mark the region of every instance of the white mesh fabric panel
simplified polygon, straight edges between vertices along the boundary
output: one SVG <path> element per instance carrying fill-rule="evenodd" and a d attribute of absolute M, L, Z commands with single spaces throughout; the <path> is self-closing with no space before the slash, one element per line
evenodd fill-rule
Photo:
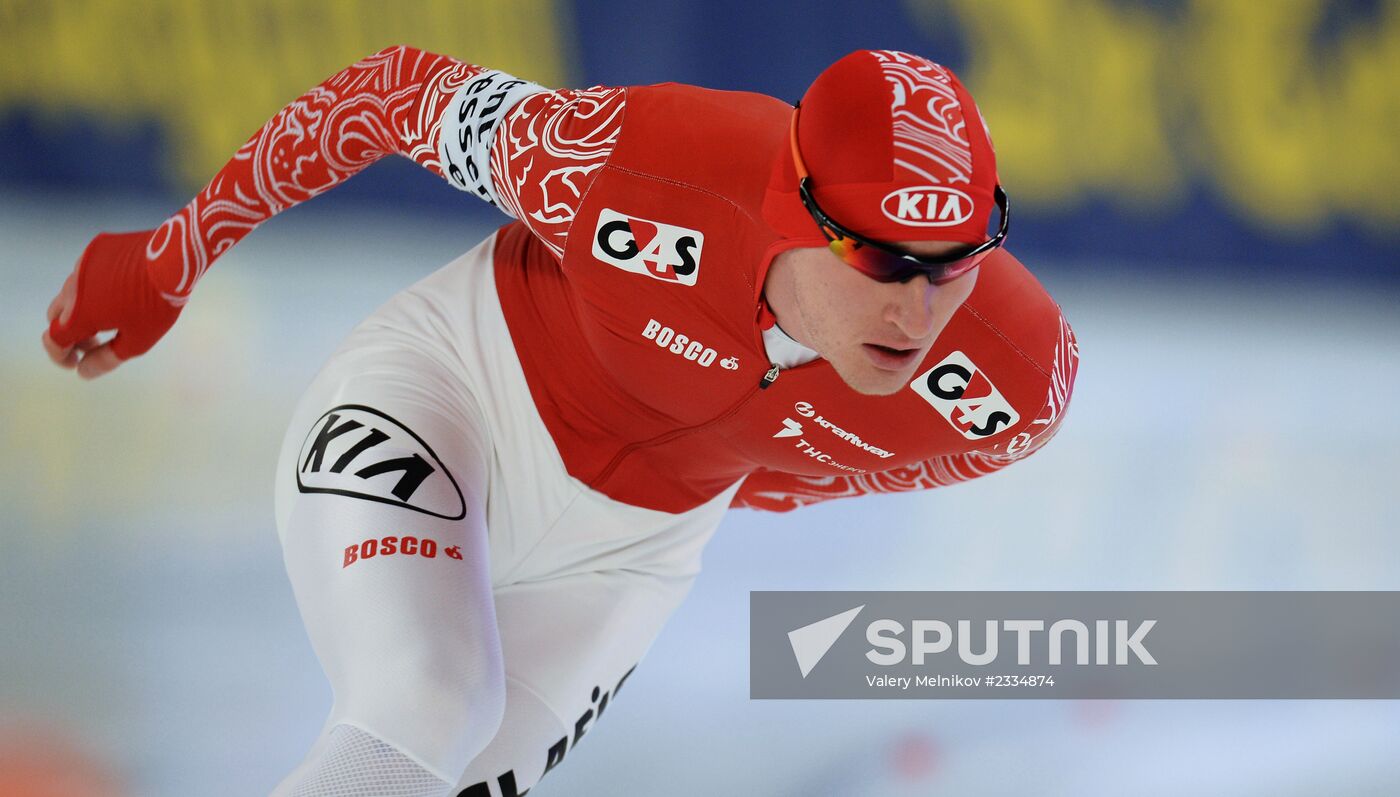
<path fill-rule="evenodd" d="M 329 737 L 316 760 L 307 762 L 298 774 L 294 783 L 284 784 L 278 793 L 287 793 L 292 797 L 449 797 L 453 786 L 441 780 L 392 746 L 372 735 L 350 725 L 337 725 L 329 733 Z"/>

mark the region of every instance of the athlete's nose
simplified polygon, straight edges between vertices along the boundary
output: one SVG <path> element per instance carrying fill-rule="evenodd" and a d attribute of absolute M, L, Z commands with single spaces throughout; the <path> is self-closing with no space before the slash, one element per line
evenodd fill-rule
<path fill-rule="evenodd" d="M 933 299 L 937 287 L 924 278 L 917 277 L 906 282 L 890 284 L 894 294 L 886 309 L 885 320 L 897 326 L 901 333 L 913 340 L 922 340 L 931 334 L 934 322 Z"/>

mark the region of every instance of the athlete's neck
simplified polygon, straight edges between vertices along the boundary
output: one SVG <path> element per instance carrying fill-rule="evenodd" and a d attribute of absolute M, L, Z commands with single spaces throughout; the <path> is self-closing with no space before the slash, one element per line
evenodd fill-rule
<path fill-rule="evenodd" d="M 809 342 L 795 285 L 797 267 L 795 260 L 800 259 L 800 248 L 779 252 L 774 258 L 765 276 L 763 292 L 764 299 L 784 334 L 798 343 L 809 348 L 813 348 Z"/>

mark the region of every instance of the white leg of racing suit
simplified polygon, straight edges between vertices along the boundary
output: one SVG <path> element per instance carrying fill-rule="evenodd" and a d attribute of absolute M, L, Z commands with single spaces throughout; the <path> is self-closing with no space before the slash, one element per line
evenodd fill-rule
<path fill-rule="evenodd" d="M 287 568 L 310 639 L 334 689 L 332 713 L 306 760 L 274 792 L 275 797 L 515 797 L 530 788 L 591 730 L 687 591 L 699 569 L 700 552 L 722 517 L 737 484 L 703 506 L 678 515 L 616 503 L 570 477 L 530 398 L 494 289 L 494 237 L 396 297 L 356 328 L 316 378 L 296 409 L 277 469 L 277 515 Z"/>
<path fill-rule="evenodd" d="M 336 354 L 298 408 L 277 475 L 287 506 L 279 507 L 285 562 L 310 639 L 334 690 L 334 706 L 317 749 L 276 794 L 292 797 L 402 795 L 404 797 L 440 796 L 494 736 L 505 708 L 504 670 L 489 574 L 484 496 L 486 495 L 485 455 L 478 424 L 464 416 L 471 411 L 452 395 L 451 383 L 435 378 L 432 359 L 390 343 L 366 344 Z M 410 484 L 420 470 L 386 470 L 357 476 L 375 464 L 405 459 L 434 469 L 419 485 Z M 395 503 L 393 491 L 405 477 L 412 487 L 408 502 Z M 415 450 L 413 434 L 428 442 L 432 454 Z"/>

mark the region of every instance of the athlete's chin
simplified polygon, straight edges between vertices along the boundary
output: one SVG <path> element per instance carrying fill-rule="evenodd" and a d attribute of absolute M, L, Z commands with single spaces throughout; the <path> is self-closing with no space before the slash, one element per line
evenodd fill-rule
<path fill-rule="evenodd" d="M 859 394 L 871 396 L 886 396 L 895 394 L 905 387 L 912 377 L 914 368 L 905 368 L 894 371 L 878 368 L 868 364 L 857 363 L 835 368 L 846 385 Z"/>

